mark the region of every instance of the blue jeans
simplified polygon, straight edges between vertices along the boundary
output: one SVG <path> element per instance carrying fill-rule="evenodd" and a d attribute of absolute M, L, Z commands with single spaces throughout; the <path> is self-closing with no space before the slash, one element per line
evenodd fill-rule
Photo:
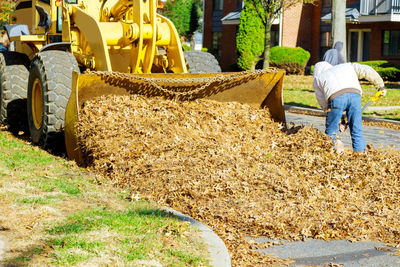
<path fill-rule="evenodd" d="M 333 99 L 329 104 L 327 108 L 331 110 L 326 114 L 326 128 L 325 133 L 332 138 L 335 143 L 336 139 L 336 134 L 338 131 L 339 125 L 343 112 L 346 111 L 352 142 L 353 152 L 363 152 L 365 149 L 365 142 L 363 137 L 362 128 L 361 101 L 361 96 L 356 93 L 346 93 Z"/>

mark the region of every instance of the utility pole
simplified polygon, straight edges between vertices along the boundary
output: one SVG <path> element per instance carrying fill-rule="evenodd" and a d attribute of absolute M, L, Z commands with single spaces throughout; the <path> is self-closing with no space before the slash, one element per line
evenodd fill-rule
<path fill-rule="evenodd" d="M 347 61 L 347 55 L 346 34 L 346 20 L 345 16 L 346 6 L 346 0 L 332 0 L 332 34 L 333 46 L 336 42 L 340 41 L 343 42 L 343 47 L 342 54 L 345 60 Z"/>

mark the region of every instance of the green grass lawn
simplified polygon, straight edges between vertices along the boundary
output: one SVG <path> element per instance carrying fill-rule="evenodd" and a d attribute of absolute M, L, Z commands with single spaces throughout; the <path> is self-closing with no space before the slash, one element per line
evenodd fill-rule
<path fill-rule="evenodd" d="M 159 209 L 156 205 L 140 199 L 133 192 L 116 188 L 107 180 L 93 175 L 76 166 L 74 162 L 53 156 L 42 150 L 14 137 L 8 132 L 0 131 L 0 227 L 9 247 L 8 251 L 0 262 L 0 266 L 69 266 L 73 265 L 98 266 L 208 266 L 207 249 L 200 241 L 199 233 L 186 222 L 182 222 Z"/>
<path fill-rule="evenodd" d="M 284 103 L 290 105 L 311 108 L 320 108 L 317 102 L 312 84 L 313 80 L 312 76 L 290 75 L 285 76 L 283 88 Z M 400 106 L 400 82 L 386 82 L 385 85 L 387 89 L 387 95 L 381 98 L 371 105 L 371 107 L 376 106 Z M 362 114 L 369 116 L 400 120 L 400 109 L 387 111 L 369 111 L 368 109 Z M 363 91 L 362 100 L 362 104 L 365 105 L 376 92 L 375 86 L 363 81 L 361 84 Z"/>

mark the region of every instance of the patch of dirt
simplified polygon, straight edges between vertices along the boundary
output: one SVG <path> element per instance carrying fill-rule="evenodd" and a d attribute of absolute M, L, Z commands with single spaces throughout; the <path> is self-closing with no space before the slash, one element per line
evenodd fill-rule
<path fill-rule="evenodd" d="M 48 205 L 31 205 L 21 206 L 16 204 L 12 192 L 18 193 L 26 197 L 32 197 L 38 189 L 29 185 L 27 181 L 15 175 L 11 178 L 4 179 L 0 187 L 0 193 L 2 197 L 0 199 L 0 236 L 7 244 L 6 249 L 3 254 L 3 259 L 15 259 L 22 256 L 34 258 L 28 263 L 34 265 L 41 265 L 49 259 L 40 255 L 35 255 L 34 249 L 48 249 L 46 242 L 49 236 L 44 230 L 49 224 L 65 220 L 72 211 L 77 211 L 86 209 L 92 207 L 107 206 L 111 205 L 117 209 L 121 204 L 117 201 L 108 200 L 113 193 L 108 194 L 109 187 L 103 186 L 98 191 L 102 190 L 102 198 L 97 197 L 93 198 L 91 192 L 87 193 L 83 192 L 81 198 L 65 197 L 67 198 Z M 68 162 L 70 171 L 79 173 L 79 169 L 74 162 Z M 42 192 L 41 196 L 57 194 L 54 192 Z M 14 266 L 12 260 L 9 264 Z"/>
<path fill-rule="evenodd" d="M 281 125 L 271 120 L 268 111 L 255 109 L 236 103 L 221 103 L 205 100 L 189 102 L 178 102 L 138 96 L 114 96 L 87 102 L 80 116 L 80 122 L 77 127 L 80 146 L 91 160 L 90 166 L 93 172 L 106 176 L 119 186 L 132 189 L 132 194 L 139 193 L 142 198 L 150 199 L 184 213 L 212 227 L 215 232 L 223 238 L 231 254 L 234 266 L 251 266 L 285 262 L 269 257 L 262 257 L 253 250 L 254 246 L 245 239 L 249 236 L 262 236 L 275 239 L 301 240 L 305 238 L 361 240 L 374 240 L 397 246 L 400 242 L 400 154 L 394 150 L 381 150 L 369 148 L 365 153 L 354 153 L 349 149 L 339 156 L 332 148 L 332 144 L 324 134 L 309 126 L 286 132 Z"/>

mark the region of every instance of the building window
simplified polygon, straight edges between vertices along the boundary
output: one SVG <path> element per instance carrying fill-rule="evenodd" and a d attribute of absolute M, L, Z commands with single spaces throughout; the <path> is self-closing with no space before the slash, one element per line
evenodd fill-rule
<path fill-rule="evenodd" d="M 320 46 L 323 47 L 330 47 L 331 43 L 331 33 L 329 32 L 321 32 L 320 35 Z"/>
<path fill-rule="evenodd" d="M 223 0 L 214 0 L 213 6 L 213 10 L 218 11 L 222 11 L 223 9 Z"/>
<path fill-rule="evenodd" d="M 323 57 L 327 50 L 328 51 L 331 47 L 331 32 L 321 32 L 320 35 L 320 59 L 321 61 Z"/>
<path fill-rule="evenodd" d="M 382 55 L 385 56 L 400 56 L 400 30 L 384 30 L 383 32 L 383 36 Z"/>
<path fill-rule="evenodd" d="M 215 55 L 218 58 L 216 59 L 220 59 L 221 55 L 221 46 L 222 36 L 222 32 L 213 32 L 212 35 L 212 49 L 211 53 Z"/>
<path fill-rule="evenodd" d="M 278 46 L 279 44 L 279 28 L 278 30 L 272 29 L 271 30 L 271 36 L 270 43 L 270 47 Z"/>

